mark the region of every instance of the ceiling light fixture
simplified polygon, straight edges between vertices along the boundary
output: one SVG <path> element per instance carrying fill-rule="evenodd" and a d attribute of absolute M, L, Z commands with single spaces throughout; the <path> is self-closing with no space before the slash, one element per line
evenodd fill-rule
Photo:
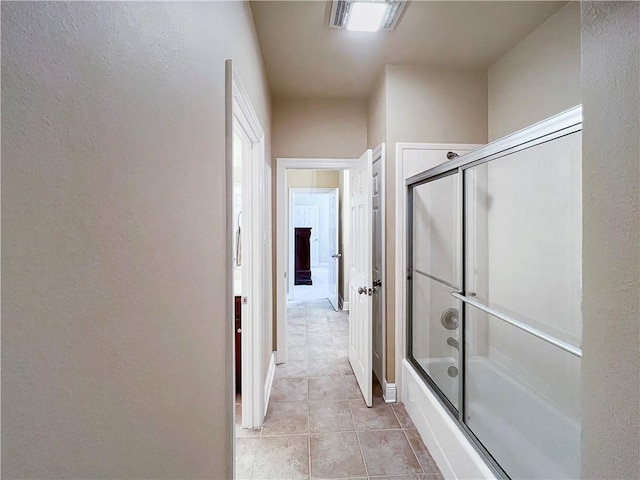
<path fill-rule="evenodd" d="M 355 2 L 351 4 L 345 27 L 348 31 L 367 32 L 373 32 L 378 31 L 382 28 L 382 24 L 388 9 L 388 4 L 381 2 Z"/>
<path fill-rule="evenodd" d="M 408 1 L 400 0 L 333 0 L 330 16 L 329 26 L 335 28 L 345 28 L 350 31 L 367 32 L 373 32 L 381 30 L 390 30 L 395 27 Z"/>

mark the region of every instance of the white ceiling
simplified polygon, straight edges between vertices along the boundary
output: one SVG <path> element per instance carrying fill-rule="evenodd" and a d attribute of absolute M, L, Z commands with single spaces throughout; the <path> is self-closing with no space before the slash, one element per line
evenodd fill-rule
<path fill-rule="evenodd" d="M 535 1 L 414 1 L 409 2 L 395 30 L 387 32 L 361 33 L 329 28 L 328 21 L 331 1 L 252 1 L 251 7 L 272 93 L 275 97 L 326 97 L 360 99 L 368 97 L 381 70 L 386 64 L 420 64 L 456 68 L 486 68 L 490 65 L 562 7 L 567 2 Z"/>

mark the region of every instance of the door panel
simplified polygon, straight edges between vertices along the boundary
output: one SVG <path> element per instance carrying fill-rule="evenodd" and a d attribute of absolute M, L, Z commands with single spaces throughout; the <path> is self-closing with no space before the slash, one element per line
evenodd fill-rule
<path fill-rule="evenodd" d="M 367 406 L 372 406 L 372 214 L 372 150 L 367 150 L 350 171 L 350 264 L 350 281 L 349 342 L 349 360 Z"/>

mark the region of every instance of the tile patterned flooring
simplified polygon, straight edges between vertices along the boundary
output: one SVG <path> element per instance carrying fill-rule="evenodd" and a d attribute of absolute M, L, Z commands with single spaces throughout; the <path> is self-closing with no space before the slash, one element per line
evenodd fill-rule
<path fill-rule="evenodd" d="M 334 312 L 327 299 L 311 301 L 291 301 L 288 307 L 288 330 L 289 362 L 277 366 L 266 418 L 261 429 L 247 430 L 240 427 L 240 405 L 236 405 L 236 479 L 302 479 L 441 480 L 442 476 L 402 404 L 384 404 L 380 385 L 375 382 L 373 408 L 366 408 L 348 360 L 348 312 Z"/>

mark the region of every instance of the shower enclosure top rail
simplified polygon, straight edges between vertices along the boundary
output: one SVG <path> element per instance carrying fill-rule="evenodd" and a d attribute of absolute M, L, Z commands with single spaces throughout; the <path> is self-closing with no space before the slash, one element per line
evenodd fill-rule
<path fill-rule="evenodd" d="M 581 348 L 570 344 L 524 323 L 514 319 L 507 315 L 461 294 L 452 291 L 451 295 L 455 298 L 489 314 L 533 336 L 559 348 L 577 357 L 582 358 L 582 352 Z"/>
<path fill-rule="evenodd" d="M 436 176 L 446 174 L 458 169 L 466 169 L 546 142 L 582 130 L 582 105 L 570 109 L 546 120 L 481 147 L 475 150 L 406 179 L 405 184 L 411 186 L 421 183 Z"/>

